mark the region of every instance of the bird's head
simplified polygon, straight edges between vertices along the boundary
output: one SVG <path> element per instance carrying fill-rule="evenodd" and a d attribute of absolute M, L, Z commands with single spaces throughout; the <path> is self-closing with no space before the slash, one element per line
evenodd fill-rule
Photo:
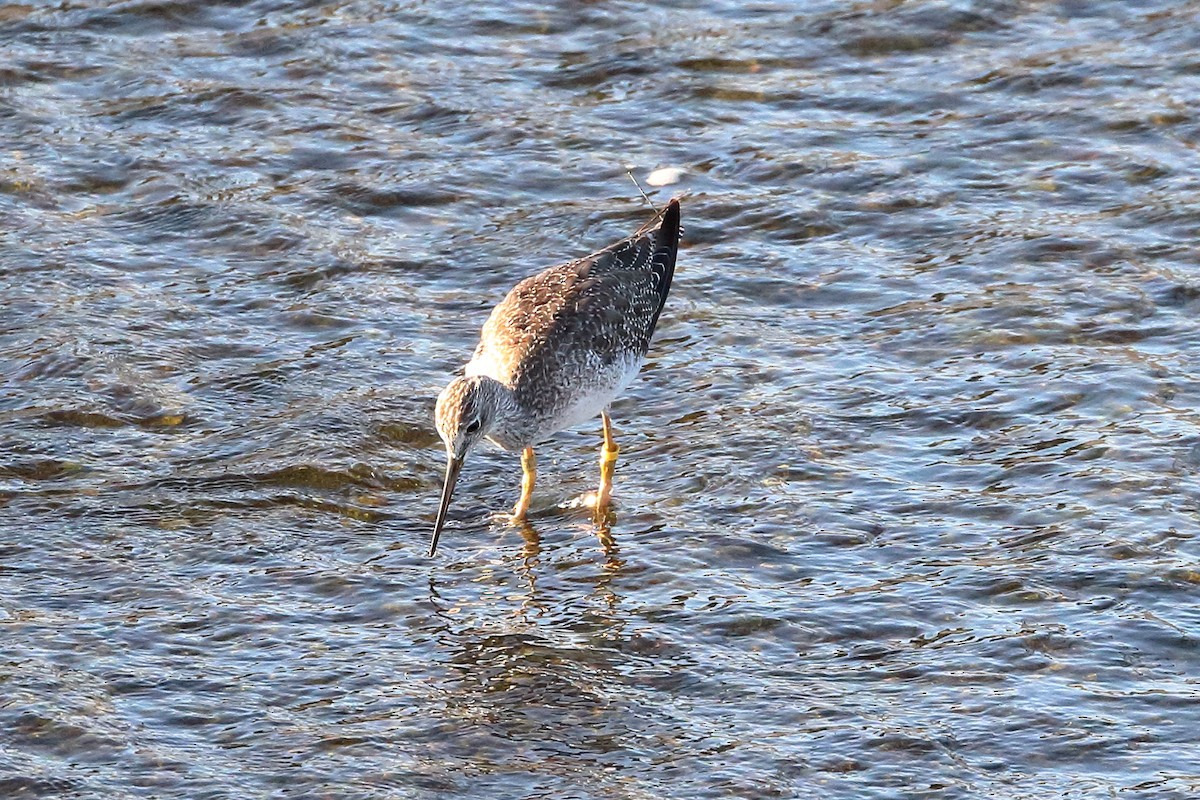
<path fill-rule="evenodd" d="M 495 422 L 498 408 L 497 397 L 497 381 L 482 376 L 456 377 L 439 395 L 435 410 L 435 423 L 439 434 L 445 444 L 448 458 L 462 460 L 484 438 L 489 434 Z"/>
<path fill-rule="evenodd" d="M 458 475 L 467 454 L 490 433 L 496 421 L 501 385 L 491 378 L 480 376 L 457 377 L 439 394 L 435 411 L 435 422 L 438 432 L 446 447 L 447 463 L 442 496 L 429 553 L 434 555 Z"/>

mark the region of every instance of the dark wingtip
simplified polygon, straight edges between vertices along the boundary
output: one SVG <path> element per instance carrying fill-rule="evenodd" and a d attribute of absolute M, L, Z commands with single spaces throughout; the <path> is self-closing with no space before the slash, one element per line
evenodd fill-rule
<path fill-rule="evenodd" d="M 677 247 L 682 230 L 680 224 L 681 220 L 680 199 L 676 197 L 671 199 L 662 213 L 659 229 L 666 234 L 662 243 L 672 247 Z"/>
<path fill-rule="evenodd" d="M 657 210 L 655 214 L 633 234 L 634 238 L 652 231 L 659 230 L 676 231 L 680 230 L 680 196 L 671 199 L 662 210 Z"/>
<path fill-rule="evenodd" d="M 682 231 L 681 220 L 680 199 L 676 197 L 671 199 L 663 210 L 650 224 L 657 222 L 653 260 L 657 277 L 656 291 L 659 298 L 659 304 L 649 326 L 646 341 L 647 346 L 657 324 L 657 320 L 664 306 L 672 283 L 679 243 Z"/>

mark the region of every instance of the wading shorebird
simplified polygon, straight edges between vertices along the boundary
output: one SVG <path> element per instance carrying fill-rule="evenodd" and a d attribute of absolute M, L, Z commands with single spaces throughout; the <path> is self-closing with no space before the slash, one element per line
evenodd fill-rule
<path fill-rule="evenodd" d="M 613 472 L 618 451 L 606 407 L 638 375 L 671 285 L 681 231 L 679 200 L 674 199 L 635 234 L 589 256 L 545 270 L 518 283 L 488 317 L 478 345 L 462 376 L 454 379 L 438 396 L 435 414 L 436 427 L 447 449 L 447 468 L 429 553 L 434 556 L 459 473 L 467 454 L 485 437 L 504 450 L 522 453 L 523 476 L 521 494 L 512 514 L 513 522 L 525 521 L 536 476 L 535 446 L 555 433 L 601 415 L 603 431 L 600 482 L 596 497 L 596 514 L 605 512 L 611 497 Z"/>

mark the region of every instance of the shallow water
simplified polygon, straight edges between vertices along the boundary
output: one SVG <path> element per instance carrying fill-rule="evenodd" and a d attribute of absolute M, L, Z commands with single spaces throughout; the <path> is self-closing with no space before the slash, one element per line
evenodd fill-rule
<path fill-rule="evenodd" d="M 0 797 L 685 798 L 1182 798 L 1200 795 L 1200 364 L 1200 2 L 531 3 L 196 3 L 166 1 L 0 5 L 0 516 Z M 655 201 L 683 191 L 686 235 L 675 286 L 643 377 L 613 408 L 620 442 L 614 553 L 605 555 L 579 498 L 596 482 L 599 426 L 565 433 L 543 449 L 531 531 L 492 521 L 517 495 L 518 459 L 493 449 L 468 461 L 438 559 L 424 558 L 444 458 L 430 419 L 435 394 L 468 356 L 487 311 L 519 277 L 625 236 L 649 214 L 623 170 L 686 169 Z"/>

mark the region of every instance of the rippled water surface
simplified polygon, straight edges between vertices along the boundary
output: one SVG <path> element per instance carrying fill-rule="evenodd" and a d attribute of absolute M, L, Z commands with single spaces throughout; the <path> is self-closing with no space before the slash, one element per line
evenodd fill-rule
<path fill-rule="evenodd" d="M 443 2 L 71 2 L 0 4 L 0 797 L 44 798 L 1192 798 L 1200 792 L 1200 2 L 1168 2 Z M 621 444 L 613 552 L 604 553 L 580 497 L 596 483 L 599 424 L 564 433 L 540 450 L 542 474 L 528 530 L 495 520 L 518 493 L 518 459 L 489 449 L 468 461 L 438 559 L 424 557 L 444 461 L 431 419 L 435 394 L 469 355 L 487 311 L 518 278 L 626 235 L 649 215 L 623 171 L 667 168 L 687 171 L 678 184 L 651 190 L 655 203 L 682 192 L 686 235 L 674 289 L 643 376 L 613 408 Z"/>

